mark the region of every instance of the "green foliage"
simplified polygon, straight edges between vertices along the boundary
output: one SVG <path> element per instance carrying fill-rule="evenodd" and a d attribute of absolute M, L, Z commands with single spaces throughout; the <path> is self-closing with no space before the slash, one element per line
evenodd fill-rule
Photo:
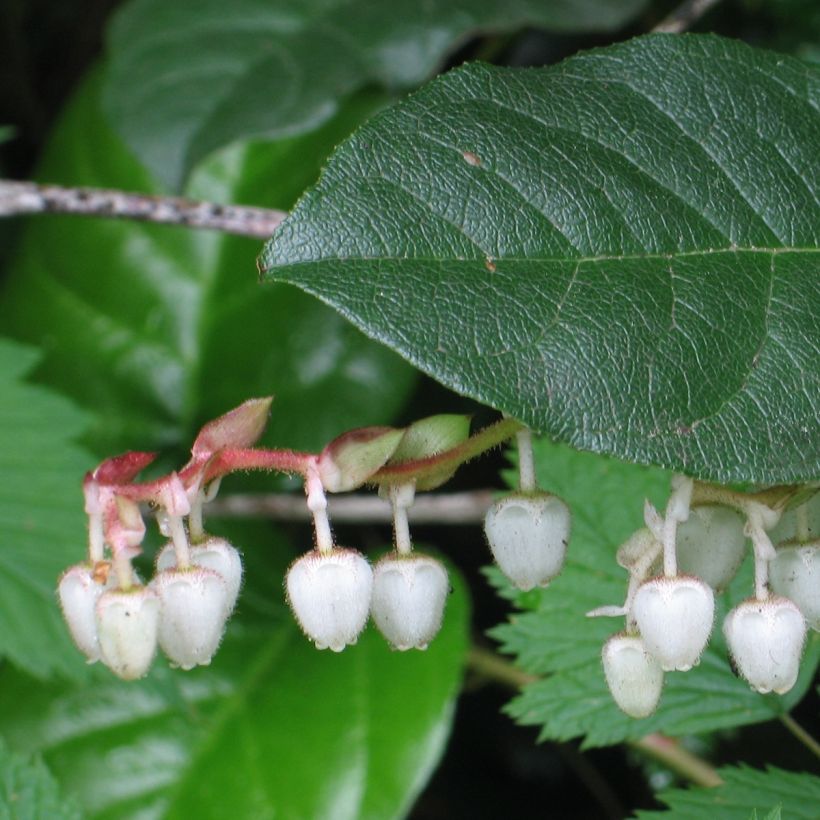
<path fill-rule="evenodd" d="M 814 479 L 820 472 L 820 454 L 815 433 L 820 386 L 816 365 L 820 352 L 820 210 L 816 188 L 820 165 L 820 69 L 717 37 L 654 35 L 572 58 L 552 68 L 526 71 L 473 65 L 451 72 L 367 124 L 338 150 L 317 186 L 304 197 L 267 247 L 262 263 L 272 280 L 292 282 L 334 306 L 372 337 L 388 345 L 440 381 L 578 448 L 672 468 L 706 479 L 775 482 Z"/>
<path fill-rule="evenodd" d="M 57 674 L 78 678 L 85 678 L 83 661 L 71 643 L 57 606 L 54 591 L 59 573 L 83 557 L 85 541 L 85 519 L 80 485 L 83 474 L 94 462 L 71 441 L 87 428 L 87 417 L 65 398 L 22 381 L 39 357 L 35 350 L 0 338 L 0 525 L 3 535 L 0 551 L 0 653 L 30 674 L 42 678 Z"/>
<path fill-rule="evenodd" d="M 447 52 L 478 31 L 509 32 L 531 24 L 555 31 L 602 31 L 622 26 L 646 4 L 644 0 L 434 0 L 422 3 L 413 0 L 375 3 L 370 0 L 309 0 L 296 3 L 285 0 L 243 0 L 231 4 L 229 14 L 220 0 L 135 0 L 122 9 L 110 31 L 111 69 L 106 86 L 105 104 L 113 122 L 148 168 L 175 188 L 209 152 L 239 138 L 263 134 L 280 138 L 314 129 L 331 117 L 347 94 L 374 82 L 393 89 L 417 86 L 437 69 Z"/>
<path fill-rule="evenodd" d="M 649 718 L 634 720 L 619 711 L 607 690 L 600 659 L 601 647 L 608 636 L 623 629 L 623 619 L 585 618 L 586 612 L 602 605 L 623 603 L 628 574 L 615 563 L 616 548 L 642 525 L 643 500 L 647 497 L 662 508 L 668 486 L 668 473 L 573 451 L 567 446 L 538 441 L 534 452 L 541 485 L 565 499 L 573 511 L 573 528 L 566 566 L 560 577 L 544 590 L 516 594 L 496 569 L 489 574 L 492 580 L 525 611 L 491 632 L 526 671 L 544 677 L 526 688 L 508 706 L 509 713 L 523 724 L 540 726 L 542 739 L 563 740 L 581 736 L 586 747 L 612 744 L 658 731 L 671 735 L 689 734 L 765 721 L 789 710 L 810 689 L 820 658 L 820 636 L 812 632 L 795 688 L 784 697 L 757 694 L 731 672 L 719 624 L 728 609 L 753 592 L 750 560 L 719 603 L 715 631 L 699 666 L 687 673 L 667 673 L 659 710 Z"/>
<path fill-rule="evenodd" d="M 760 815 L 767 820 L 779 820 L 781 815 L 789 820 L 815 820 L 820 802 L 820 777 L 806 773 L 793 773 L 770 766 L 765 772 L 742 766 L 737 768 L 723 768 L 717 772 L 724 781 L 724 785 L 710 789 L 670 789 L 659 793 L 658 798 L 668 805 L 671 811 L 639 811 L 635 816 L 641 820 L 664 820 L 674 818 L 685 818 L 689 820 L 712 820 L 717 816 L 722 820 L 750 820 Z"/>
<path fill-rule="evenodd" d="M 44 764 L 39 759 L 29 760 L 21 755 L 10 752 L 4 742 L 0 739 L 0 817 L 10 820 L 81 820 L 82 814 L 74 802 L 61 794 L 59 786 Z"/>
<path fill-rule="evenodd" d="M 198 426 L 251 396 L 276 395 L 269 432 L 273 441 L 317 449 L 347 427 L 390 420 L 414 382 L 413 373 L 394 354 L 368 341 L 333 312 L 290 287 L 259 288 L 254 263 L 259 243 L 238 237 L 151 225 L 58 217 L 32 221 L 9 273 L 0 311 L 2 322 L 12 333 L 46 348 L 46 358 L 37 375 L 91 411 L 96 419 L 89 438 L 100 455 L 131 447 L 145 449 L 189 442 Z M 369 96 L 355 99 L 322 130 L 304 138 L 269 144 L 243 144 L 223 152 L 195 174 L 185 193 L 214 201 L 286 207 L 317 175 L 320 162 L 335 143 L 373 109 L 378 100 Z M 106 125 L 98 109 L 98 77 L 94 78 L 77 94 L 53 136 L 39 172 L 51 182 L 91 185 L 152 193 L 158 188 Z"/>
<path fill-rule="evenodd" d="M 446 742 L 466 648 L 468 611 L 466 591 L 457 572 L 450 570 L 453 586 L 442 631 L 426 652 L 394 653 L 372 626 L 355 645 L 339 655 L 318 651 L 301 635 L 283 601 L 279 585 L 288 551 L 283 541 L 258 528 L 245 526 L 234 540 L 245 545 L 248 581 L 222 647 L 209 667 L 182 674 L 159 664 L 143 682 L 121 682 L 97 665 L 89 685 L 56 682 L 40 685 L 8 667 L 0 671 L 0 732 L 17 751 L 40 752 L 65 788 L 76 794 L 86 812 L 94 818 L 192 817 L 249 818 L 263 816 L 358 818 L 402 817 L 437 763 Z"/>

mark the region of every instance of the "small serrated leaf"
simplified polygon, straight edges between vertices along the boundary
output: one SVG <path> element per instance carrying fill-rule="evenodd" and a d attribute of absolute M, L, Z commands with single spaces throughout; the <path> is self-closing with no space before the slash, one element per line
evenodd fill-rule
<path fill-rule="evenodd" d="M 669 806 L 669 811 L 638 811 L 636 817 L 640 820 L 667 820 L 684 817 L 688 820 L 713 820 L 717 816 L 722 820 L 747 820 L 756 813 L 764 815 L 765 820 L 778 820 L 782 814 L 790 820 L 816 820 L 820 797 L 820 777 L 807 773 L 794 773 L 770 766 L 764 771 L 742 766 L 719 769 L 717 773 L 724 782 L 721 786 L 710 788 L 669 789 L 658 793 L 658 799 Z"/>

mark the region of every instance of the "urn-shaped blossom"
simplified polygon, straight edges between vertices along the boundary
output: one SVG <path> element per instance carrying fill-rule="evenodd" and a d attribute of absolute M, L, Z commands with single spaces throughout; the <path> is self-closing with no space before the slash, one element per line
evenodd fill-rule
<path fill-rule="evenodd" d="M 639 636 L 620 633 L 610 637 L 602 648 L 602 660 L 607 684 L 616 703 L 621 710 L 630 717 L 639 718 L 647 717 L 656 710 L 662 691 L 664 675 L 659 663 L 648 651 L 643 641 Z"/>
<path fill-rule="evenodd" d="M 820 630 L 820 541 L 814 541 L 809 543 L 778 548 L 776 557 L 769 565 L 769 576 L 771 587 L 777 594 L 789 599 L 795 603 L 805 618 L 809 627 L 816 631 Z"/>
<path fill-rule="evenodd" d="M 103 592 L 112 586 L 112 580 L 109 562 L 100 562 L 97 566 L 87 563 L 75 565 L 65 571 L 58 582 L 58 595 L 63 615 L 75 644 L 86 657 L 90 664 L 100 659 L 100 653 L 96 619 L 96 605 Z"/>
<path fill-rule="evenodd" d="M 558 497 L 544 493 L 531 494 L 515 493 L 500 499 L 488 511 L 485 520 L 485 532 L 492 554 L 501 571 L 520 589 L 528 590 L 538 586 L 545 586 L 559 574 L 563 566 L 570 532 L 571 518 L 567 505 Z"/>
<path fill-rule="evenodd" d="M 449 587 L 448 575 L 443 565 L 436 559 L 415 553 L 406 556 L 393 553 L 380 560 L 376 565 L 374 571 L 371 613 L 374 622 L 379 630 L 393 647 L 398 650 L 425 649 L 440 628 Z"/>
<path fill-rule="evenodd" d="M 725 589 L 738 571 L 746 552 L 746 540 L 743 530 L 744 521 L 738 513 L 726 507 L 715 505 L 692 508 L 687 520 L 677 527 L 677 551 L 678 569 L 682 574 L 697 576 L 717 591 Z"/>
<path fill-rule="evenodd" d="M 737 671 L 760 693 L 775 692 L 782 695 L 793 687 L 798 677 L 800 659 L 807 631 L 804 617 L 796 605 L 790 600 L 777 596 L 773 596 L 766 600 L 748 599 L 733 609 L 726 617 L 723 628 Z"/>
<path fill-rule="evenodd" d="M 126 680 L 133 680 L 144 676 L 148 671 L 156 651 L 160 612 L 160 602 L 156 593 L 151 587 L 135 586 L 127 590 L 113 589 L 106 591 L 100 596 L 96 606 L 96 619 L 101 661 L 117 675 Z"/>
<path fill-rule="evenodd" d="M 314 550 L 304 555 L 292 564 L 286 576 L 286 589 L 288 601 L 301 628 L 319 649 L 328 648 L 339 653 L 346 645 L 354 644 L 366 623 L 370 607 L 373 582 L 373 572 L 368 562 L 358 551 L 344 548 L 335 548 L 327 554 Z"/>
<path fill-rule="evenodd" d="M 697 664 L 711 632 L 714 618 L 714 593 L 709 585 L 697 578 L 689 576 L 657 577 L 644 582 L 639 588 L 632 605 L 632 612 L 645 645 L 664 671 L 680 670 L 685 671 Z"/>
<path fill-rule="evenodd" d="M 227 606 L 228 591 L 225 581 L 216 571 L 196 565 L 185 570 L 167 569 L 157 574 L 152 582 L 161 602 L 161 611 L 158 636 L 160 647 L 173 664 L 187 670 L 199 665 L 209 664 L 222 638 L 228 613 Z"/>

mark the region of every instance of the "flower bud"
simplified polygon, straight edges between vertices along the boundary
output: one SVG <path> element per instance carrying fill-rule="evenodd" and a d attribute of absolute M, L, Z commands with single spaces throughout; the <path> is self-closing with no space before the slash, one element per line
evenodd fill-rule
<path fill-rule="evenodd" d="M 785 598 L 774 596 L 766 600 L 748 599 L 733 609 L 726 617 L 723 628 L 729 648 L 738 671 L 759 693 L 775 692 L 783 695 L 795 685 L 799 671 L 799 663 L 806 634 L 806 624 L 802 614 L 793 602 Z"/>
<path fill-rule="evenodd" d="M 677 532 L 677 553 L 678 569 L 682 574 L 697 576 L 717 591 L 724 589 L 736 575 L 745 555 L 746 541 L 743 531 L 744 521 L 737 512 L 726 507 L 709 505 L 692 509 L 687 521 L 679 525 Z"/>
<path fill-rule="evenodd" d="M 209 537 L 203 542 L 190 547 L 190 561 L 193 566 L 212 570 L 221 576 L 225 584 L 227 593 L 225 599 L 226 617 L 232 612 L 235 606 L 241 585 L 243 570 L 240 553 L 227 540 L 217 537 Z M 173 543 L 168 543 L 161 550 L 157 556 L 155 564 L 157 573 L 167 570 L 178 568 Z"/>
<path fill-rule="evenodd" d="M 395 649 L 404 651 L 413 648 L 424 649 L 440 630 L 449 584 L 447 573 L 440 561 L 427 556 L 416 554 L 401 557 L 394 552 L 380 560 L 374 569 L 371 614 L 378 629 Z"/>
<path fill-rule="evenodd" d="M 709 585 L 697 578 L 689 576 L 656 577 L 642 584 L 636 594 L 632 607 L 632 613 L 648 651 L 654 656 L 664 671 L 680 670 L 685 672 L 697 664 L 711 632 L 714 616 L 714 593 Z"/>
<path fill-rule="evenodd" d="M 658 662 L 647 650 L 642 639 L 638 636 L 621 633 L 609 637 L 602 650 L 602 658 L 607 685 L 618 707 L 627 715 L 634 718 L 641 718 L 649 716 L 656 710 L 661 694 L 663 684 L 664 674 Z"/>
<path fill-rule="evenodd" d="M 99 660 L 100 654 L 95 611 L 98 600 L 104 591 L 112 585 L 113 580 L 110 576 L 110 563 L 100 561 L 97 565 L 79 564 L 71 567 L 64 572 L 58 583 L 58 594 L 63 615 L 75 645 L 86 657 L 90 664 Z"/>
<path fill-rule="evenodd" d="M 222 638 L 228 613 L 227 606 L 228 589 L 223 578 L 215 571 L 198 566 L 183 570 L 169 569 L 158 573 L 152 582 L 161 602 L 161 612 L 158 635 L 160 647 L 173 664 L 187 670 L 199 665 L 209 664 Z"/>
<path fill-rule="evenodd" d="M 286 588 L 288 601 L 301 628 L 319 649 L 328 648 L 339 653 L 347 644 L 354 644 L 365 625 L 369 612 L 373 581 L 373 575 L 370 565 L 358 551 L 335 547 L 330 553 L 324 553 L 314 550 L 297 559 L 291 566 L 286 577 Z"/>
<path fill-rule="evenodd" d="M 569 509 L 560 498 L 546 493 L 536 494 L 511 494 L 499 500 L 488 510 L 485 520 L 485 533 L 493 556 L 502 572 L 519 588 L 526 591 L 536 586 L 545 586 L 559 574 L 563 566 L 570 532 L 571 519 Z"/>
<path fill-rule="evenodd" d="M 96 619 L 101 661 L 117 675 L 126 680 L 133 680 L 144 676 L 148 671 L 156 650 L 160 610 L 160 603 L 156 592 L 149 587 L 135 586 L 128 590 L 112 589 L 101 594 L 96 607 Z"/>
<path fill-rule="evenodd" d="M 820 541 L 815 541 L 800 545 L 782 547 L 778 549 L 776 558 L 769 563 L 769 578 L 772 589 L 778 594 L 793 601 L 803 614 L 809 627 L 816 631 L 820 631 Z"/>

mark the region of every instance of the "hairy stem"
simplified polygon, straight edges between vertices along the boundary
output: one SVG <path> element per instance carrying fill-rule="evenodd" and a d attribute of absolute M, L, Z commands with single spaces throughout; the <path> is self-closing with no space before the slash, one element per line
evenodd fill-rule
<path fill-rule="evenodd" d="M 533 450 L 532 443 L 532 434 L 529 429 L 525 428 L 520 430 L 516 433 L 519 461 L 519 489 L 524 493 L 531 493 L 535 491 L 536 487 L 536 481 Z"/>
<path fill-rule="evenodd" d="M 247 206 L 223 205 L 174 197 L 158 196 L 95 188 L 71 188 L 0 179 L 0 217 L 26 214 L 53 213 L 136 220 L 201 229 L 209 229 L 259 239 L 268 239 L 288 214 L 282 211 Z"/>

